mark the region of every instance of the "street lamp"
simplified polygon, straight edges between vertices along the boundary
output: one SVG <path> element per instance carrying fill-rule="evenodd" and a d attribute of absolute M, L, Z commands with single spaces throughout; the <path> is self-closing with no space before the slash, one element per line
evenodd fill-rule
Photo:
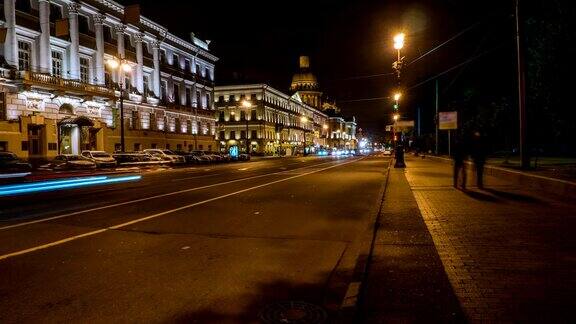
<path fill-rule="evenodd" d="M 306 116 L 302 116 L 301 119 L 300 119 L 303 125 L 303 138 L 304 142 L 303 151 L 303 155 L 307 155 L 306 150 L 307 143 L 306 142 L 306 123 L 308 122 L 308 118 Z"/>
<path fill-rule="evenodd" d="M 252 105 L 249 101 L 245 100 L 243 100 L 241 104 L 246 110 L 244 115 L 246 123 L 245 141 L 246 149 L 246 153 L 249 154 L 250 154 L 249 140 L 248 137 L 249 128 L 247 115 L 249 110 L 252 106 Z"/>
<path fill-rule="evenodd" d="M 393 46 L 397 53 L 397 61 L 393 63 L 392 68 L 396 70 L 398 87 L 400 88 L 402 63 L 403 57 L 401 57 L 401 49 L 404 47 L 405 35 L 404 33 L 399 33 L 393 37 Z M 396 142 L 396 129 L 393 130 L 394 140 L 396 148 L 396 159 L 394 167 L 397 168 L 401 168 L 405 167 L 404 158 L 404 149 L 402 144 L 398 145 Z M 396 123 L 400 117 L 398 113 L 399 106 L 398 102 L 402 95 L 400 92 L 396 92 L 393 96 L 395 103 L 394 107 L 395 113 L 393 116 L 394 121 L 396 125 Z"/>
<path fill-rule="evenodd" d="M 119 80 L 120 94 L 120 123 L 121 151 L 125 153 L 125 146 L 124 125 L 124 109 L 123 105 L 124 89 L 124 76 Z M 120 69 L 125 72 L 130 72 L 132 68 L 129 62 L 124 59 L 119 59 L 115 57 L 107 61 L 108 66 L 113 70 Z"/>

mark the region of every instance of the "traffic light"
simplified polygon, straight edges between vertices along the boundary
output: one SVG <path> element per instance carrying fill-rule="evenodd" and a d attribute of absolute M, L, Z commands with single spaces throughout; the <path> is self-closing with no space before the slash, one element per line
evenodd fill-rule
<path fill-rule="evenodd" d="M 397 103 L 396 102 L 393 106 L 394 110 L 398 110 L 399 107 Z"/>

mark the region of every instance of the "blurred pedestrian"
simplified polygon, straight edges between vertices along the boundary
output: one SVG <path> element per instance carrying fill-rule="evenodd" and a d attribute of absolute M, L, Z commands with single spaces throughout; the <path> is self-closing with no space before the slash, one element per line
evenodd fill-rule
<path fill-rule="evenodd" d="M 476 172 L 476 179 L 477 187 L 481 189 L 484 187 L 483 183 L 483 179 L 484 167 L 486 160 L 487 150 L 485 140 L 481 133 L 479 131 L 475 131 L 472 137 L 471 144 L 471 156 L 474 163 L 475 168 Z"/>
<path fill-rule="evenodd" d="M 458 183 L 460 176 L 462 179 L 462 184 L 461 186 L 462 190 L 466 190 L 466 171 L 465 162 L 466 154 L 464 146 L 462 141 L 460 137 L 456 137 L 452 150 L 453 156 L 454 171 L 453 172 L 453 184 L 454 188 L 458 188 Z"/>

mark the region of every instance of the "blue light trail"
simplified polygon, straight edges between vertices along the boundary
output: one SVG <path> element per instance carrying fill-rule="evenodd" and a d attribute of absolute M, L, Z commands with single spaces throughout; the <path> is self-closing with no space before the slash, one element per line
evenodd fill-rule
<path fill-rule="evenodd" d="M 123 176 L 110 178 L 108 177 L 94 177 L 65 180 L 41 182 L 33 184 L 11 185 L 13 186 L 0 187 L 0 196 L 7 196 L 30 193 L 51 191 L 75 188 L 84 187 L 95 185 L 117 183 L 140 180 L 143 177 L 140 175 L 136 175 L 132 176 Z"/>

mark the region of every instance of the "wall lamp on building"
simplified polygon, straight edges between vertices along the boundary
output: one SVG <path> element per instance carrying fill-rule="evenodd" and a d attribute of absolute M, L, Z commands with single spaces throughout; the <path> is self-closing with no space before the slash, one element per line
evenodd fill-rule
<path fill-rule="evenodd" d="M 121 151 L 125 153 L 125 146 L 124 125 L 124 109 L 123 105 L 124 89 L 124 77 L 119 79 L 120 93 L 120 129 Z M 132 66 L 124 59 L 113 58 L 107 61 L 108 66 L 113 70 L 121 69 L 125 72 L 131 72 Z"/>

